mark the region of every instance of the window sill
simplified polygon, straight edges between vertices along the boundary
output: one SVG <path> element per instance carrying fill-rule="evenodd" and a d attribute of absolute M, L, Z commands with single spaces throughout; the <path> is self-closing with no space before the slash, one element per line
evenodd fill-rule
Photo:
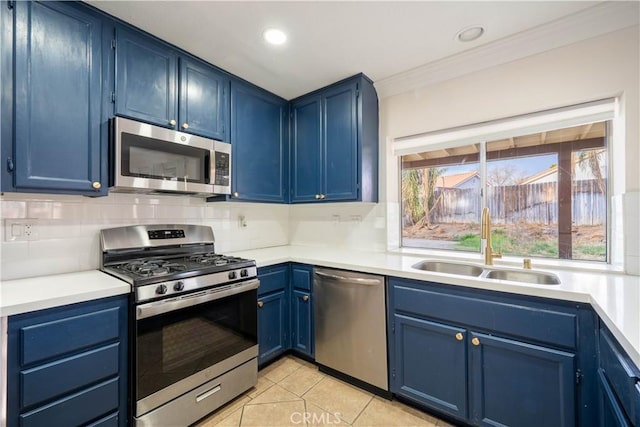
<path fill-rule="evenodd" d="M 532 269 L 540 269 L 575 270 L 583 271 L 624 274 L 624 267 L 605 263 L 589 261 L 565 260 L 518 256 L 506 256 L 502 258 L 494 260 L 494 266 L 499 267 L 522 267 L 523 259 L 529 257 L 532 261 Z M 445 258 L 449 261 L 470 262 L 480 264 L 484 264 L 483 254 L 479 253 L 461 252 L 441 250 L 402 247 L 395 249 L 388 249 L 389 253 L 412 256 L 422 256 L 432 258 Z"/>

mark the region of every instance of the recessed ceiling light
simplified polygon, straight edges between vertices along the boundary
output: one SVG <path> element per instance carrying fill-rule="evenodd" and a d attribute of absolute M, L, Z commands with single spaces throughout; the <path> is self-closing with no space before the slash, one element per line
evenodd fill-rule
<path fill-rule="evenodd" d="M 464 42 L 470 42 L 476 40 L 482 36 L 485 31 L 484 27 L 477 25 L 464 28 L 457 33 L 455 37 L 457 41 Z"/>
<path fill-rule="evenodd" d="M 271 44 L 277 45 L 281 45 L 285 43 L 287 39 L 287 35 L 282 31 L 274 28 L 271 28 L 264 31 L 263 36 L 266 41 Z"/>

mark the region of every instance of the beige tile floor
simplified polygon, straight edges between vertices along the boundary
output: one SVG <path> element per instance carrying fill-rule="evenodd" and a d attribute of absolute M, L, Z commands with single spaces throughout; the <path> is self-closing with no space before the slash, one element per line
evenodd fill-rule
<path fill-rule="evenodd" d="M 324 426 L 354 426 L 358 427 L 371 426 L 404 426 L 450 427 L 450 424 L 396 401 L 389 401 L 324 374 L 314 365 L 292 356 L 286 356 L 259 371 L 258 382 L 256 386 L 200 422 L 196 427 L 227 426 L 241 427 L 256 426 L 303 426 L 307 427 Z"/>

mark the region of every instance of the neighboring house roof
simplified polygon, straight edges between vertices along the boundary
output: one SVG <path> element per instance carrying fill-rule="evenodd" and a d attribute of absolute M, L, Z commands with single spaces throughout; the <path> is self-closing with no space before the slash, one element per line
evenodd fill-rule
<path fill-rule="evenodd" d="M 552 174 L 556 174 L 558 169 L 557 165 L 553 165 L 547 169 L 532 175 L 521 180 L 516 184 L 522 185 L 534 183 Z"/>
<path fill-rule="evenodd" d="M 473 171 L 471 172 L 457 174 L 447 175 L 439 177 L 436 182 L 436 187 L 445 188 L 453 188 L 457 187 L 474 178 L 479 176 L 478 172 Z"/>

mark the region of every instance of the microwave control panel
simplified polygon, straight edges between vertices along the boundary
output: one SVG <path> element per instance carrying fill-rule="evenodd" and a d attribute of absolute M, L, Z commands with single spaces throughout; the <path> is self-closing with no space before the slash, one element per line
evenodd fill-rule
<path fill-rule="evenodd" d="M 215 176 L 214 185 L 229 186 L 230 176 L 230 156 L 228 153 L 220 152 L 215 151 Z"/>

